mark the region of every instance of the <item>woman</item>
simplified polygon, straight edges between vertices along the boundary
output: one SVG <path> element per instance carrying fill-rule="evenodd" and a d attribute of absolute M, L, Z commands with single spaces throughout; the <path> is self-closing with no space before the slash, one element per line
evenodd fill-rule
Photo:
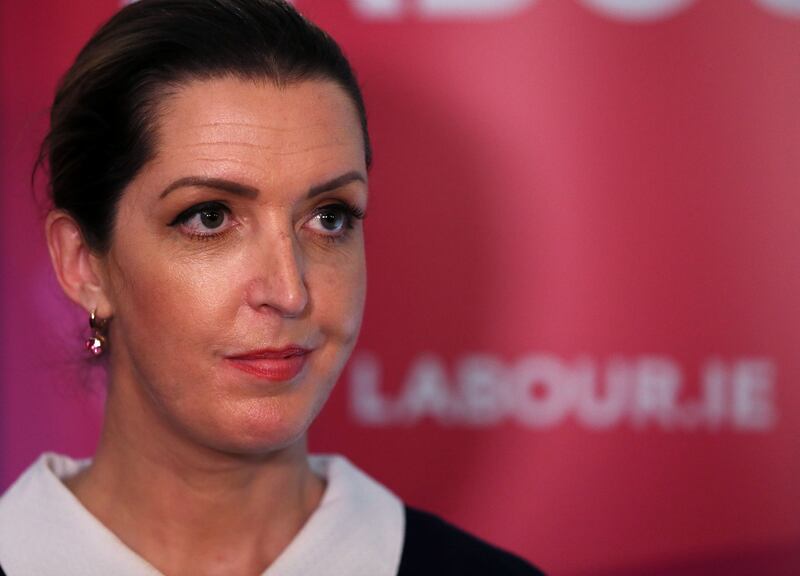
<path fill-rule="evenodd" d="M 66 295 L 88 312 L 92 333 L 87 349 L 107 362 L 109 379 L 105 421 L 99 448 L 90 463 L 50 454 L 37 461 L 0 500 L 0 562 L 9 576 L 60 574 L 146 575 L 159 574 L 379 575 L 410 574 L 537 574 L 534 568 L 424 513 L 405 507 L 395 496 L 340 457 L 308 457 L 305 432 L 321 408 L 356 341 L 364 303 L 365 271 L 362 223 L 366 210 L 370 146 L 362 97 L 348 63 L 332 39 L 278 0 L 142 0 L 123 9 L 91 38 L 58 88 L 43 154 L 49 166 L 54 208 L 46 220 L 46 235 L 55 272 Z"/>

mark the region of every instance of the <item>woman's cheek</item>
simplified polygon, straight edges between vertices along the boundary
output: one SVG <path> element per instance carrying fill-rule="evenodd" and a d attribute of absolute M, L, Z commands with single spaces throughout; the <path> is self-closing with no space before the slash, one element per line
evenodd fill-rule
<path fill-rule="evenodd" d="M 311 296 L 320 310 L 320 322 L 326 327 L 328 332 L 334 334 L 345 343 L 353 341 L 359 332 L 365 299 L 365 270 L 362 258 L 349 262 L 347 266 L 323 269 L 314 283 L 318 288 L 319 292 L 312 292 Z"/>
<path fill-rule="evenodd" d="M 164 299 L 174 301 L 175 309 L 185 313 L 202 312 L 206 315 L 213 315 L 215 310 L 220 308 L 230 301 L 245 271 L 243 259 L 237 253 L 214 251 L 184 255 L 160 269 L 159 282 Z M 194 317 L 194 322 L 201 319 Z"/>

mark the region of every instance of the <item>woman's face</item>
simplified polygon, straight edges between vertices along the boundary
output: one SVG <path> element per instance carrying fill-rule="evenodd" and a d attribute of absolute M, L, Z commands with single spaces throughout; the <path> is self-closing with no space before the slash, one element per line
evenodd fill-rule
<path fill-rule="evenodd" d="M 288 446 L 301 437 L 323 404 L 352 349 L 359 330 L 365 295 L 365 270 L 362 219 L 368 201 L 362 132 L 354 105 L 340 86 L 325 80 L 306 81 L 279 88 L 267 81 L 226 78 L 192 81 L 167 98 L 159 114 L 155 155 L 125 190 L 118 207 L 111 249 L 100 263 L 111 314 L 111 393 L 136 398 L 147 414 L 194 441 L 226 452 L 261 453 Z"/>

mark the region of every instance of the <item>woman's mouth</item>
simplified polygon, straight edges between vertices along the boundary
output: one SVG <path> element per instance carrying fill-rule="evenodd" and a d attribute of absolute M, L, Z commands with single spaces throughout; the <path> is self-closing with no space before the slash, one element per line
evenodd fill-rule
<path fill-rule="evenodd" d="M 311 350 L 297 346 L 290 346 L 280 349 L 264 349 L 251 351 L 243 354 L 226 357 L 226 361 L 233 367 L 258 378 L 271 381 L 286 381 L 290 380 L 299 374 L 305 365 Z"/>

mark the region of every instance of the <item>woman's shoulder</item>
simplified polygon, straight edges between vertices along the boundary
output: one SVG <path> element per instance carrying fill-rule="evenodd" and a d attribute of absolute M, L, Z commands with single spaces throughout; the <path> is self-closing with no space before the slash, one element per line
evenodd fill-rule
<path fill-rule="evenodd" d="M 457 576 L 483 576 L 489 574 L 493 576 L 544 576 L 541 571 L 521 558 L 494 546 L 452 525 L 434 515 L 406 505 L 406 523 L 405 538 L 398 576 L 420 576 L 426 574 L 445 574 Z"/>

